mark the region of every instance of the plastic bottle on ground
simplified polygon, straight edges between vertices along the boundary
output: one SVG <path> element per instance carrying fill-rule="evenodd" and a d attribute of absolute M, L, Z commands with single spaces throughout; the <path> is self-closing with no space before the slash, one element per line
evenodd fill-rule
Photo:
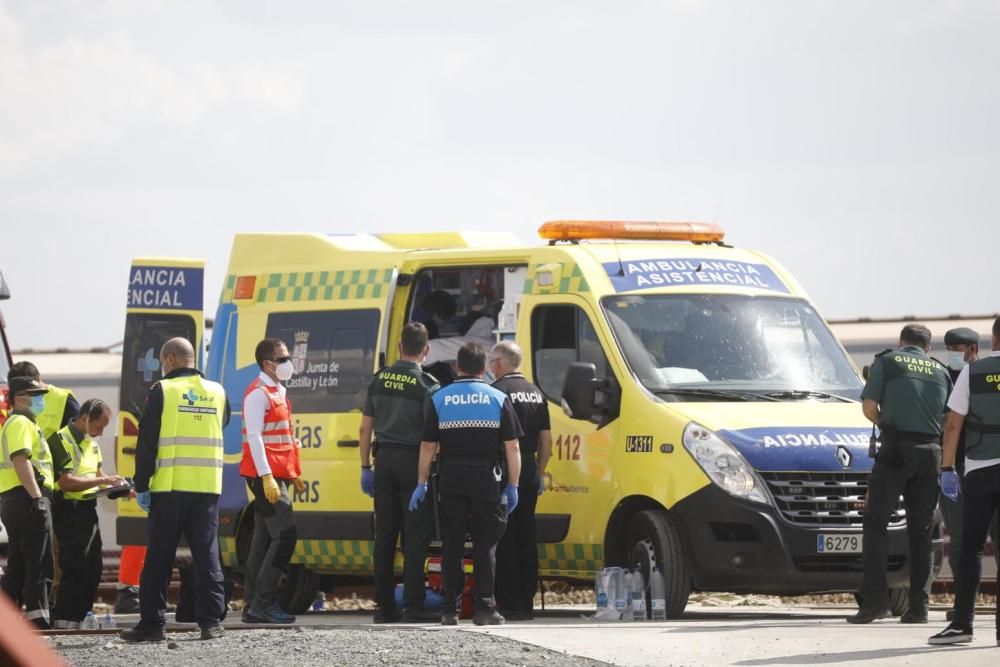
<path fill-rule="evenodd" d="M 88 611 L 84 619 L 81 623 L 80 628 L 83 630 L 94 630 L 99 629 L 98 621 L 92 611 Z"/>
<path fill-rule="evenodd" d="M 653 569 L 650 579 L 651 607 L 651 617 L 653 621 L 661 620 L 666 620 L 666 587 L 664 575 L 658 566 Z"/>
<path fill-rule="evenodd" d="M 632 621 L 633 617 L 631 600 L 632 580 L 632 572 L 626 568 L 622 568 L 622 573 L 621 584 L 622 588 L 619 594 L 621 613 L 620 621 Z"/>
<path fill-rule="evenodd" d="M 105 616 L 101 618 L 99 625 L 100 629 L 112 629 L 116 628 L 116 622 L 114 618 L 109 611 Z"/>
<path fill-rule="evenodd" d="M 608 593 L 608 574 L 607 567 L 596 573 L 595 580 L 595 592 L 596 606 L 598 614 L 607 609 L 609 604 Z"/>
<path fill-rule="evenodd" d="M 643 621 L 647 620 L 646 609 L 646 587 L 643 575 L 640 567 L 637 563 L 631 574 L 631 602 L 632 620 L 637 621 Z"/>

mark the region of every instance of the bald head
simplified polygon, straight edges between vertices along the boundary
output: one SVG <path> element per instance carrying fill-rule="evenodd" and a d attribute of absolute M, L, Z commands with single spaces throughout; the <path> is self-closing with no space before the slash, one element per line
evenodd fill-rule
<path fill-rule="evenodd" d="M 176 337 L 165 342 L 161 348 L 159 356 L 161 367 L 161 372 L 163 376 L 179 368 L 193 368 L 195 365 L 195 355 L 193 346 L 187 339 L 180 337 Z"/>
<path fill-rule="evenodd" d="M 521 349 L 514 341 L 506 340 L 498 343 L 493 347 L 490 362 L 492 371 L 495 377 L 500 377 L 509 373 L 518 371 L 522 361 L 522 354 Z"/>

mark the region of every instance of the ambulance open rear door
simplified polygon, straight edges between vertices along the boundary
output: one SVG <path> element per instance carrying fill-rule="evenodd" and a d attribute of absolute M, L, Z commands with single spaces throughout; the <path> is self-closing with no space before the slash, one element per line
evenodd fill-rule
<path fill-rule="evenodd" d="M 139 420 L 142 416 L 146 396 L 151 386 L 161 379 L 159 350 L 166 341 L 177 336 L 189 339 L 196 351 L 198 368 L 204 368 L 204 326 L 203 305 L 205 260 L 138 258 L 133 260 L 129 273 L 126 318 L 124 331 L 115 453 L 117 474 L 131 477 L 134 472 Z M 117 525 L 118 540 L 121 545 L 146 544 L 145 514 L 134 501 L 126 498 L 119 501 Z"/>

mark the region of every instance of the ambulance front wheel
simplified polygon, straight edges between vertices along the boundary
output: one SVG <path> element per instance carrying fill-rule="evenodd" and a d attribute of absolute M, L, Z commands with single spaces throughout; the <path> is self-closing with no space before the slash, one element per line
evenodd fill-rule
<path fill-rule="evenodd" d="M 889 588 L 889 602 L 891 611 L 894 616 L 898 617 L 904 615 L 909 607 L 909 587 Z M 855 593 L 855 600 L 860 608 L 863 604 L 863 599 L 860 593 Z"/>
<path fill-rule="evenodd" d="M 655 566 L 663 572 L 666 585 L 666 618 L 679 618 L 685 609 L 691 589 L 691 572 L 679 532 L 668 512 L 661 510 L 648 510 L 636 513 L 628 522 L 626 532 L 628 561 L 626 565 L 630 568 L 639 565 L 647 583 Z"/>
<path fill-rule="evenodd" d="M 278 602 L 282 609 L 292 614 L 302 614 L 308 611 L 318 595 L 320 588 L 320 576 L 302 565 L 294 564 L 289 566 L 282 585 L 278 595 Z"/>

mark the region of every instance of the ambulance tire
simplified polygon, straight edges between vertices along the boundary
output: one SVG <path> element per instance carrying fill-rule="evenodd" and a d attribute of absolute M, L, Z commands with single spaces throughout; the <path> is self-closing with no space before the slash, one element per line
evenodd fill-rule
<path fill-rule="evenodd" d="M 902 587 L 898 588 L 893 588 L 889 589 L 889 598 L 890 608 L 893 616 L 899 617 L 906 613 L 909 607 L 909 587 Z M 854 597 L 859 607 L 863 605 L 863 599 L 860 593 L 856 593 Z"/>
<path fill-rule="evenodd" d="M 659 566 L 664 575 L 666 586 L 666 616 L 671 619 L 681 617 L 687 604 L 692 584 L 692 574 L 679 531 L 669 514 L 663 510 L 645 510 L 637 513 L 629 519 L 626 530 L 627 555 L 630 560 L 626 565 L 640 564 L 648 582 L 649 576 L 654 566 Z"/>
<path fill-rule="evenodd" d="M 319 593 L 321 580 L 320 576 L 302 565 L 293 564 L 289 566 L 278 594 L 278 603 L 282 609 L 291 614 L 302 614 L 308 611 Z"/>

